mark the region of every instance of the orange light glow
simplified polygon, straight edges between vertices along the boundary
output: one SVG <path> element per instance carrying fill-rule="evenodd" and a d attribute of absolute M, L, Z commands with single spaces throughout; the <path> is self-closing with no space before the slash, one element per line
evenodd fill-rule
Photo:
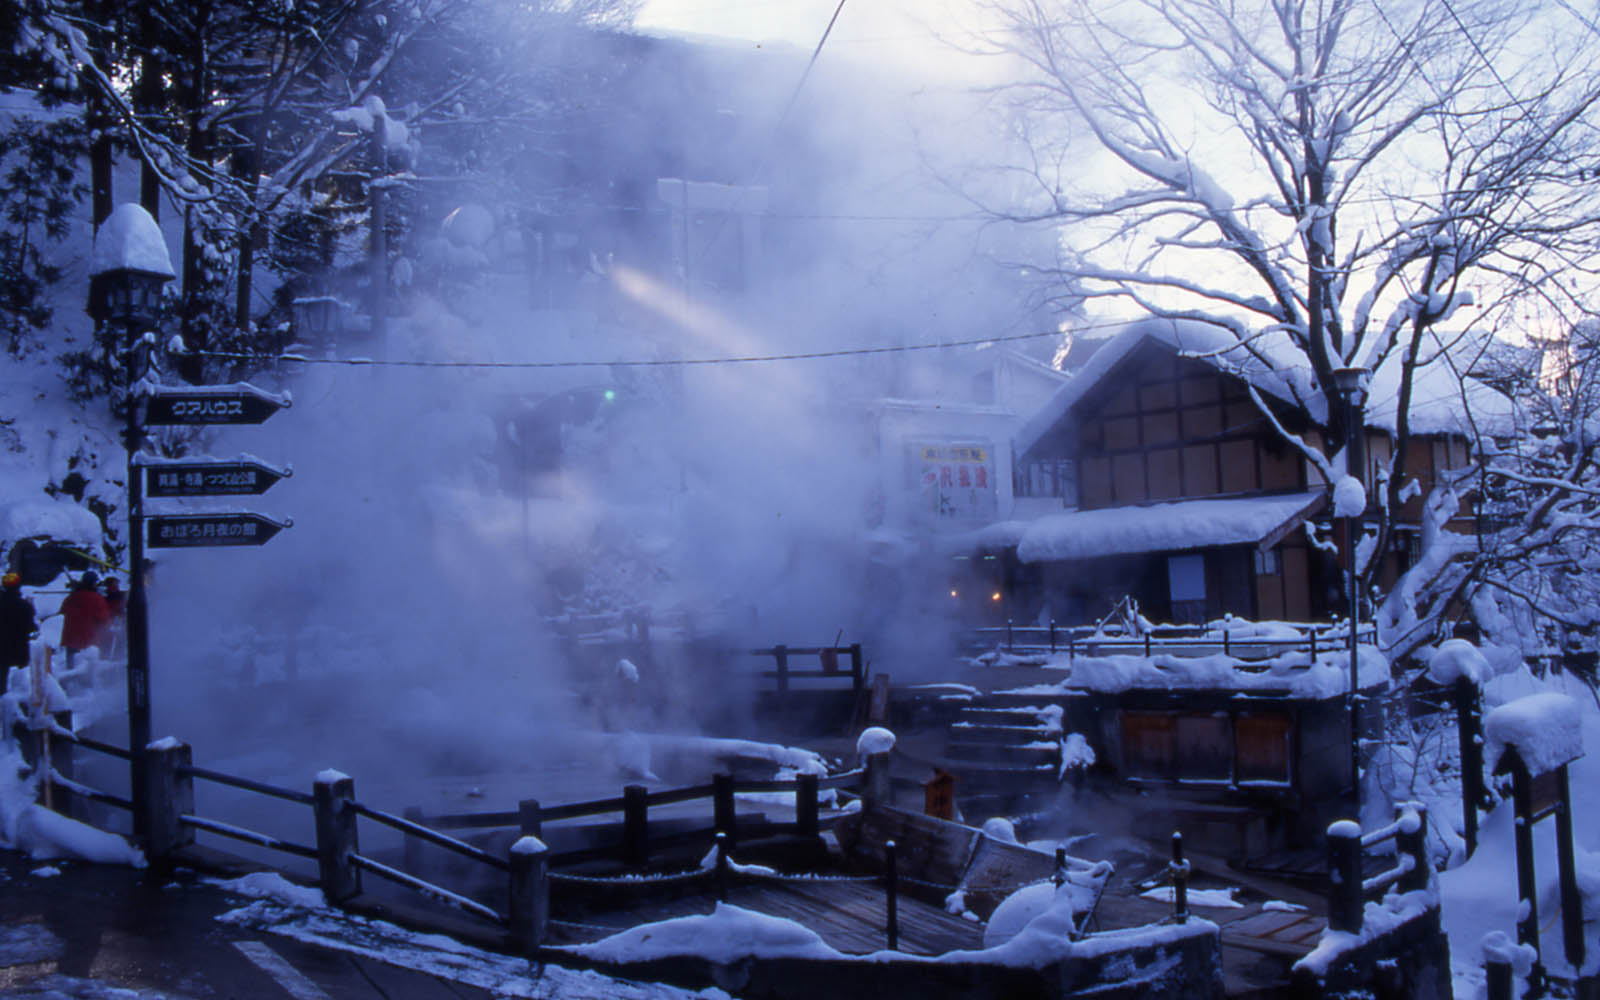
<path fill-rule="evenodd" d="M 957 598 L 959 595 L 957 590 L 952 589 L 950 592 L 950 596 L 953 598 Z"/>
<path fill-rule="evenodd" d="M 1002 599 L 1002 595 L 1000 592 L 996 592 L 991 596 L 992 601 L 998 602 Z"/>

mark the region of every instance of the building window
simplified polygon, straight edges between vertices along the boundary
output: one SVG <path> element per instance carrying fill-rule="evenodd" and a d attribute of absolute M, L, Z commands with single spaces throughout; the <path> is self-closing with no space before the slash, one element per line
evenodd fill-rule
<path fill-rule="evenodd" d="M 1254 558 L 1255 562 L 1255 572 L 1257 576 L 1277 576 L 1281 574 L 1281 563 L 1280 554 L 1277 548 L 1265 551 L 1256 550 Z"/>
<path fill-rule="evenodd" d="M 1241 783 L 1249 782 L 1287 784 L 1290 780 L 1290 721 L 1287 715 L 1279 713 L 1250 713 L 1237 716 L 1234 727 L 1237 763 L 1236 780 Z"/>

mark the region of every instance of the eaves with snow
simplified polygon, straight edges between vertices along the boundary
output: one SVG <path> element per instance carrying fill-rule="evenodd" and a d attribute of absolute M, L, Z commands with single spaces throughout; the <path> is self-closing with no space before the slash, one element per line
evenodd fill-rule
<path fill-rule="evenodd" d="M 1262 332 L 1243 342 L 1227 329 L 1197 321 L 1153 317 L 1128 323 L 1092 355 L 1074 377 L 1023 423 L 1013 442 L 1019 458 L 1027 455 L 1133 353 L 1152 343 L 1242 379 L 1265 396 L 1299 410 L 1318 423 L 1326 419 L 1328 404 L 1303 353 L 1283 331 Z M 1471 434 L 1475 431 L 1501 432 L 1512 427 L 1513 405 L 1506 396 L 1468 374 L 1482 352 L 1483 337 L 1462 334 L 1450 337 L 1429 333 L 1414 369 L 1408 428 L 1414 434 Z M 1370 375 L 1365 417 L 1368 428 L 1397 434 L 1399 392 L 1405 367 L 1397 350 Z"/>

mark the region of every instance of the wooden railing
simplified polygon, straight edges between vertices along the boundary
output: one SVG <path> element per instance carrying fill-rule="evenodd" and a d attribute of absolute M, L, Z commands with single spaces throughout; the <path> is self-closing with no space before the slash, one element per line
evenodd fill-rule
<path fill-rule="evenodd" d="M 532 953 L 543 944 L 549 921 L 549 884 L 553 860 L 576 860 L 572 853 L 554 856 L 538 836 L 545 822 L 622 812 L 621 850 L 599 851 L 637 869 L 648 863 L 650 855 L 649 808 L 710 798 L 713 808 L 713 821 L 697 831 L 719 847 L 717 871 L 702 873 L 726 881 L 725 851 L 739 830 L 734 797 L 743 792 L 792 792 L 795 796 L 794 832 L 815 837 L 820 831 L 819 791 L 850 788 L 869 801 L 886 800 L 889 792 L 889 754 L 871 754 L 862 768 L 833 776 L 801 775 L 789 780 L 737 781 L 729 774 L 714 775 L 710 784 L 651 792 L 642 786 L 626 786 L 621 797 L 551 806 L 524 799 L 516 811 L 427 817 L 394 815 L 357 801 L 352 777 L 330 770 L 316 776 L 311 794 L 194 765 L 190 746 L 172 738 L 151 743 L 142 753 L 145 777 L 143 799 L 149 827 L 143 847 L 152 859 L 171 857 L 194 843 L 197 830 L 317 862 L 319 887 L 330 904 L 343 905 L 362 894 L 362 873 L 371 874 L 436 900 L 509 931 L 514 946 Z M 18 721 L 15 734 L 41 775 L 45 798 L 59 792 L 55 808 L 70 813 L 72 795 L 133 812 L 136 803 L 72 780 L 72 754 L 60 752 L 65 745 L 132 761 L 131 751 L 76 735 L 58 719 Z M 208 781 L 313 810 L 316 844 L 301 844 L 197 814 L 195 807 L 195 781 Z M 420 877 L 411 861 L 423 842 L 471 860 L 509 880 L 508 907 L 502 911 Z M 360 852 L 357 819 L 378 823 L 405 836 L 404 868 L 395 868 Z M 440 828 L 480 829 L 517 826 L 522 834 L 503 857 L 440 832 Z"/>
<path fill-rule="evenodd" d="M 1014 624 L 974 629 L 975 646 L 1017 653 L 1066 653 L 1070 656 L 1146 655 L 1204 656 L 1219 653 L 1241 659 L 1265 659 L 1291 652 L 1306 651 L 1311 657 L 1348 646 L 1349 632 L 1347 625 L 1311 623 L 1295 625 L 1297 636 L 1235 635 L 1232 629 L 1199 625 L 1157 625 L 1144 632 L 1111 630 L 1095 625 L 1059 626 L 1053 620 L 1046 627 Z M 1358 624 L 1357 639 L 1362 644 L 1376 644 L 1378 635 L 1374 623 Z"/>
<path fill-rule="evenodd" d="M 862 645 L 857 643 L 846 646 L 814 647 L 792 647 L 781 644 L 772 647 L 748 650 L 750 655 L 758 657 L 773 657 L 775 669 L 763 672 L 761 676 L 775 680 L 777 693 L 780 700 L 788 694 L 791 681 L 797 679 L 850 679 L 852 691 L 859 695 L 866 683 L 866 668 Z M 792 657 L 816 657 L 818 665 L 816 669 L 795 669 L 791 664 Z M 841 666 L 840 657 L 848 657 L 848 669 Z"/>
<path fill-rule="evenodd" d="M 1329 929 L 1358 933 L 1362 930 L 1364 902 L 1379 899 L 1392 885 L 1403 892 L 1425 889 L 1429 883 L 1430 867 L 1426 852 L 1426 809 L 1418 802 L 1397 804 L 1395 820 L 1384 827 L 1364 833 L 1354 820 L 1340 820 L 1327 828 Z M 1396 848 L 1394 866 L 1363 879 L 1363 853 L 1371 847 L 1393 839 Z"/>

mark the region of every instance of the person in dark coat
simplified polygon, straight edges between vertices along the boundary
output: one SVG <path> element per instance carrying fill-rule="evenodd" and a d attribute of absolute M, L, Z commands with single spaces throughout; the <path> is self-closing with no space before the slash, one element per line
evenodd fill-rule
<path fill-rule="evenodd" d="M 102 632 L 111 619 L 105 600 L 97 590 L 98 578 L 92 571 L 85 571 L 61 606 L 60 612 L 63 617 L 61 644 L 66 651 L 67 669 L 72 669 L 77 653 L 99 642 Z"/>
<path fill-rule="evenodd" d="M 124 630 L 124 618 L 128 594 L 121 589 L 119 580 L 114 576 L 109 576 L 103 583 L 104 597 L 110 617 L 107 627 L 103 629 L 99 643 L 99 648 L 102 658 L 109 658 L 120 649 L 121 644 L 120 640 Z"/>
<path fill-rule="evenodd" d="M 15 573 L 6 573 L 0 580 L 0 668 L 23 667 L 28 665 L 30 657 L 30 640 L 37 632 L 34 605 L 21 594 L 21 577 Z"/>

